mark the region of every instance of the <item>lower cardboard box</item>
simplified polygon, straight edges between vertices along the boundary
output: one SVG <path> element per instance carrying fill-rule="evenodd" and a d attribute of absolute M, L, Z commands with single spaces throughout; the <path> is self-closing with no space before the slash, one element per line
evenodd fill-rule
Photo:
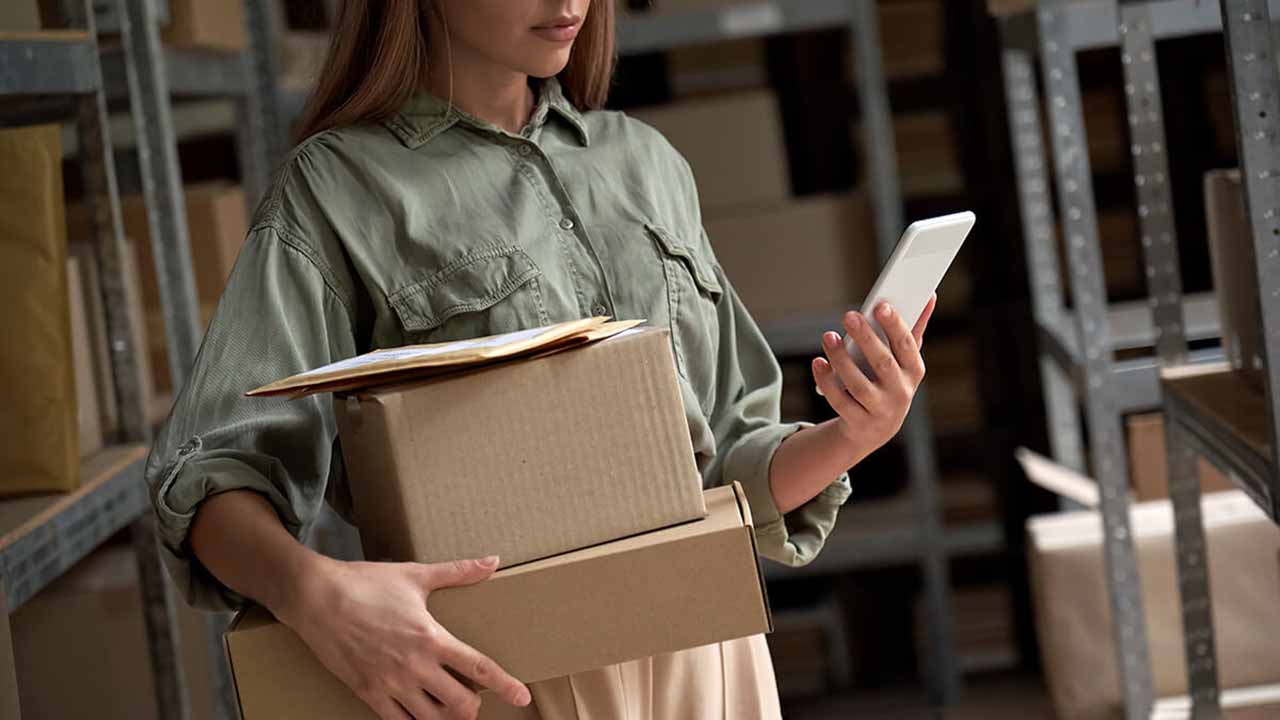
<path fill-rule="evenodd" d="M 522 681 L 532 683 L 617 663 L 771 631 L 772 625 L 763 579 L 759 569 L 750 513 L 740 485 L 706 490 L 706 518 L 501 570 L 481 584 L 433 591 L 428 600 L 429 611 L 455 636 L 486 654 Z M 322 666 L 293 631 L 259 608 L 250 608 L 237 618 L 224 637 L 243 720 L 374 718 L 373 714 L 350 690 Z"/>
<path fill-rule="evenodd" d="M 1111 718 L 1124 700 L 1115 666 L 1100 517 L 1096 511 L 1077 511 L 1030 518 L 1028 525 L 1030 563 L 1037 629 L 1047 685 L 1059 718 Z M 1280 624 L 1280 570 L 1273 561 L 1280 547 L 1280 532 L 1242 491 L 1229 491 L 1203 496 L 1201 508 L 1205 528 L 1218 661 L 1217 672 L 1222 688 L 1243 688 L 1280 682 L 1280 646 L 1268 630 Z M 1186 693 L 1186 678 L 1171 504 L 1167 499 L 1130 505 L 1131 532 L 1139 570 L 1155 694 L 1165 699 Z"/>

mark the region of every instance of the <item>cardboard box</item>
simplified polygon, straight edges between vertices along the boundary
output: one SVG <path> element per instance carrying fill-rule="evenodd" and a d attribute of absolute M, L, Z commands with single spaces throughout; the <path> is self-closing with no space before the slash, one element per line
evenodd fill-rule
<path fill-rule="evenodd" d="M 786 200 L 790 194 L 790 177 L 783 133 L 775 95 L 764 89 L 689 99 L 676 104 L 633 111 L 632 115 L 659 130 L 688 161 L 695 177 L 702 207 L 707 218 L 722 216 L 734 210 L 774 204 Z"/>
<path fill-rule="evenodd" d="M 0 344 L 0 381 L 6 389 L 4 413 L 0 413 L 0 465 L 6 469 L 0 477 L 0 495 L 73 490 L 79 483 L 79 460 L 74 378 L 67 282 L 67 257 L 59 128 L 57 124 L 0 130 L 0 202 L 0 305 L 0 325 L 10 340 Z"/>
<path fill-rule="evenodd" d="M 0 4 L 0 32 L 22 32 L 37 31 L 41 29 L 41 19 L 38 0 L 7 0 Z"/>
<path fill-rule="evenodd" d="M 972 337 L 964 335 L 928 339 L 923 346 L 922 353 L 927 369 L 926 387 L 934 433 L 941 436 L 980 433 L 984 425 L 983 409 L 977 372 L 977 350 Z"/>
<path fill-rule="evenodd" d="M 305 31 L 289 30 L 280 35 L 280 85 L 282 89 L 308 93 L 314 85 L 322 69 L 330 44 L 331 34 L 323 31 Z"/>
<path fill-rule="evenodd" d="M 114 545 L 100 548 L 26 603 L 10 616 L 21 706 L 24 718 L 56 718 L 60 720 L 95 720 L 99 718 L 127 718 L 131 720 L 157 719 L 144 613 L 135 557 L 129 546 Z M 191 697 L 192 720 L 212 720 L 214 704 L 208 670 L 211 652 L 202 616 L 179 602 L 178 613 L 183 665 Z"/>
<path fill-rule="evenodd" d="M 1165 432 L 1162 413 L 1157 412 L 1130 416 L 1126 418 L 1130 477 L 1136 498 L 1140 501 L 1157 500 L 1169 497 Z M 1233 486 L 1228 479 L 1203 458 L 1198 458 L 1198 465 L 1202 492 L 1207 493 L 1231 490 Z"/>
<path fill-rule="evenodd" d="M 90 242 L 68 242 L 69 255 L 77 260 L 86 320 L 90 338 L 94 383 L 97 390 L 97 402 L 100 414 L 102 427 L 105 432 L 113 432 L 118 426 L 118 411 L 111 369 L 111 362 L 100 273 L 94 247 Z"/>
<path fill-rule="evenodd" d="M 248 225 L 245 196 L 241 187 L 225 180 L 187 185 L 184 190 L 192 265 L 202 322 L 206 324 L 221 295 L 247 233 Z M 171 389 L 160 298 L 145 203 L 142 194 L 129 194 L 120 197 L 122 219 L 126 235 L 132 239 L 139 271 L 141 296 L 146 312 L 144 319 L 149 351 L 149 364 L 152 368 L 154 389 L 163 392 Z M 68 224 L 72 238 L 88 239 L 87 215 L 83 204 L 70 208 Z"/>
<path fill-rule="evenodd" d="M 878 268 L 869 205 L 863 194 L 841 194 L 810 197 L 706 221 L 705 226 L 720 265 L 756 321 L 762 325 L 818 315 L 837 317 L 845 310 L 861 303 L 875 278 Z"/>
<path fill-rule="evenodd" d="M 1122 701 L 1115 664 L 1104 568 L 1101 521 L 1097 511 L 1081 511 L 1031 518 L 1028 523 L 1032 589 L 1046 682 L 1060 718 L 1111 718 Z M 1273 560 L 1280 545 L 1280 531 L 1240 490 L 1204 496 L 1202 510 L 1207 540 L 1220 682 L 1225 689 L 1280 682 L 1280 647 L 1272 633 L 1258 631 L 1280 624 L 1280 569 Z M 1130 518 L 1141 579 L 1150 655 L 1156 696 L 1166 697 L 1185 693 L 1186 677 L 1170 502 L 1165 500 L 1131 505 Z"/>
<path fill-rule="evenodd" d="M 233 1 L 211 2 L 207 0 L 168 0 L 170 11 L 170 23 L 162 29 L 162 39 L 165 44 L 180 48 L 240 51 L 247 48 L 247 37 L 243 12 L 243 3 Z"/>
<path fill-rule="evenodd" d="M 739 38 L 722 42 L 674 48 L 668 53 L 667 64 L 672 92 L 679 97 L 686 97 L 700 93 L 721 92 L 730 89 L 758 88 L 767 85 L 768 77 L 765 59 L 765 40 L 761 38 Z"/>
<path fill-rule="evenodd" d="M 347 394 L 334 400 L 341 442 L 352 487 L 354 507 L 367 559 L 433 562 L 498 554 L 504 567 L 700 518 L 705 512 L 668 332 L 647 328 L 554 354 L 465 373 Z"/>
<path fill-rule="evenodd" d="M 893 119 L 893 129 L 903 194 L 909 197 L 918 196 L 922 197 L 954 195 L 963 191 L 965 180 L 959 163 L 958 148 L 948 113 L 938 111 L 897 114 Z M 860 143 L 866 143 L 861 126 L 856 137 Z"/>
<path fill-rule="evenodd" d="M 1098 215 L 1098 229 L 1105 281 L 1108 296 L 1113 299 L 1145 297 L 1146 289 L 1145 261 L 1140 240 L 1136 209 L 1122 207 L 1099 210 Z M 1060 280 L 1065 293 L 1069 293 L 1072 286 L 1067 252 L 1061 226 L 1056 227 Z"/>
<path fill-rule="evenodd" d="M 889 81 L 942 74 L 945 70 L 944 35 L 944 10 L 942 0 L 898 0 L 878 3 L 880 36 L 885 76 Z"/>
<path fill-rule="evenodd" d="M 430 612 L 456 637 L 485 653 L 523 682 L 530 683 L 635 659 L 770 631 L 768 602 L 757 563 L 750 514 L 740 486 L 714 488 L 704 493 L 708 515 L 700 520 L 503 570 L 478 585 L 437 590 L 427 599 Z M 319 663 L 293 631 L 272 619 L 264 610 L 254 609 L 243 613 L 224 636 L 244 720 L 330 720 L 375 717 L 354 694 Z"/>
<path fill-rule="evenodd" d="M 85 457 L 102 448 L 104 440 L 101 413 L 98 402 L 98 391 L 94 368 L 94 352 L 83 291 L 82 275 L 78 258 L 71 256 L 67 261 L 68 302 L 74 375 L 76 410 L 80 457 Z"/>
<path fill-rule="evenodd" d="M 1261 322 L 1259 315 L 1259 289 L 1253 258 L 1254 254 L 1252 229 L 1246 218 L 1243 191 L 1239 170 L 1212 170 L 1204 176 L 1206 216 L 1214 284 L 1221 318 L 1223 346 L 1233 367 L 1247 371 L 1259 387 L 1263 383 L 1261 354 L 1263 350 Z"/>

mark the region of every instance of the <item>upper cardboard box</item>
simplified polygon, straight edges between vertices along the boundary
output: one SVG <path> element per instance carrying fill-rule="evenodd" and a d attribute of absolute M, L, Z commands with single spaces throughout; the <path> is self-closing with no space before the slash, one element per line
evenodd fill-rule
<path fill-rule="evenodd" d="M 642 320 L 609 322 L 608 318 L 594 317 L 538 328 L 467 340 L 378 350 L 301 373 L 249 391 L 249 396 L 274 396 L 285 395 L 296 397 L 325 392 L 340 392 L 440 374 L 566 348 L 606 338 L 641 324 Z"/>

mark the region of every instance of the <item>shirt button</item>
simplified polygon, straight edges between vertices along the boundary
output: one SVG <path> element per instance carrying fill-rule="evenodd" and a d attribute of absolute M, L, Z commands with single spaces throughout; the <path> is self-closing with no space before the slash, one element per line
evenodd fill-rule
<path fill-rule="evenodd" d="M 560 220 L 559 225 L 562 229 L 567 231 L 571 230 L 575 227 L 575 223 L 571 218 L 565 217 Z"/>
<path fill-rule="evenodd" d="M 601 317 L 606 316 L 608 312 L 607 308 L 601 304 L 597 304 L 592 308 L 592 312 L 594 316 Z"/>
<path fill-rule="evenodd" d="M 526 157 L 532 154 L 532 149 L 529 145 L 525 144 L 519 145 L 517 150 L 520 155 Z"/>

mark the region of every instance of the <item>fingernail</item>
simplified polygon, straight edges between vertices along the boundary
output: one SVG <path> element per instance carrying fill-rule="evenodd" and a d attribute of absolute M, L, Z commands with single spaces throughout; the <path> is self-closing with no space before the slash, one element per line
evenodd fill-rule
<path fill-rule="evenodd" d="M 827 371 L 828 367 L 826 363 L 820 358 L 815 358 L 812 364 L 815 373 L 823 373 Z"/>
<path fill-rule="evenodd" d="M 479 560 L 478 563 L 485 568 L 493 568 L 497 566 L 499 562 L 499 557 L 496 555 L 489 555 Z"/>
<path fill-rule="evenodd" d="M 856 313 L 852 313 L 846 317 L 846 321 L 849 327 L 854 330 L 860 328 L 862 320 L 861 316 Z"/>
<path fill-rule="evenodd" d="M 519 706 L 527 706 L 531 701 L 531 696 L 529 690 L 525 688 L 521 688 L 518 692 L 515 697 L 516 704 Z"/>
<path fill-rule="evenodd" d="M 891 316 L 892 310 L 891 306 L 887 303 L 883 303 L 879 308 L 878 312 L 881 318 L 887 319 Z"/>
<path fill-rule="evenodd" d="M 822 336 L 823 344 L 829 348 L 833 348 L 839 343 L 839 336 L 833 332 L 825 332 Z"/>

